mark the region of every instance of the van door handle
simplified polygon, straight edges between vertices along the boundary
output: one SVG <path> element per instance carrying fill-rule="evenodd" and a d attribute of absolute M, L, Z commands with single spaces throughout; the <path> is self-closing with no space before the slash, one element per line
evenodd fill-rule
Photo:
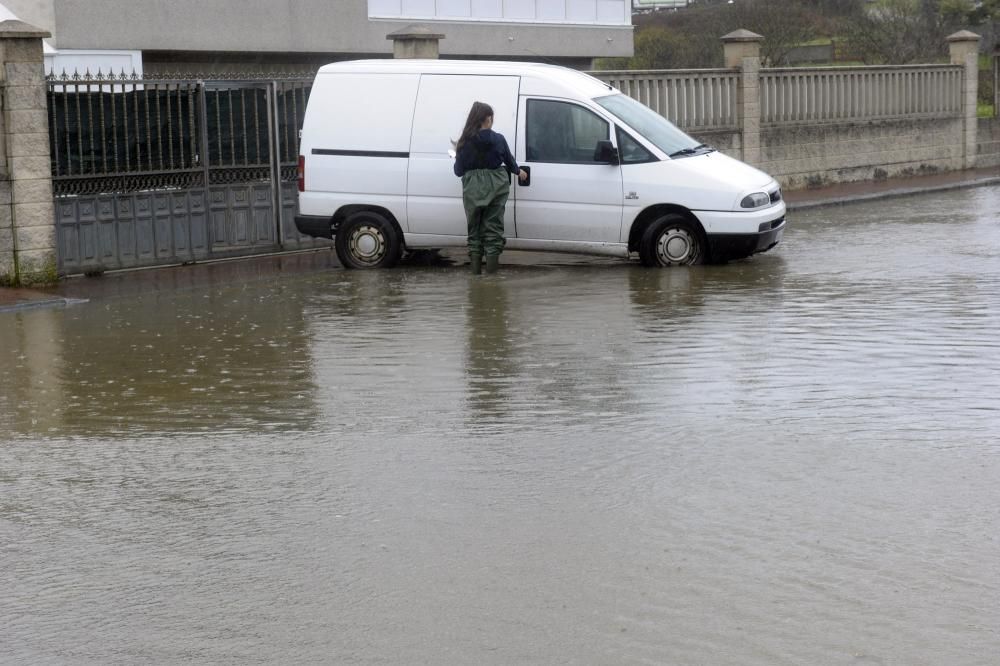
<path fill-rule="evenodd" d="M 526 187 L 530 185 L 531 181 L 531 166 L 521 166 L 519 167 L 527 173 L 527 178 L 523 182 L 519 180 L 517 181 L 521 187 Z"/>

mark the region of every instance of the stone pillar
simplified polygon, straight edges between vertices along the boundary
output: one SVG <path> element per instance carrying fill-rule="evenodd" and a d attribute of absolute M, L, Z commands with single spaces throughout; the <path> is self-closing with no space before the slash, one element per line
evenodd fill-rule
<path fill-rule="evenodd" d="M 1000 42 L 998 42 L 994 48 L 992 64 L 994 97 L 993 100 L 994 118 L 1000 118 Z"/>
<path fill-rule="evenodd" d="M 977 117 L 978 91 L 978 60 L 980 35 L 964 30 L 951 35 L 946 39 L 949 43 L 950 58 L 952 65 L 960 65 L 964 67 L 961 90 L 963 125 L 963 168 L 972 168 L 976 167 L 978 122 Z"/>
<path fill-rule="evenodd" d="M 17 20 L 0 21 L 0 84 L 3 96 L 3 111 L 0 123 L 0 247 L 0 284 L 23 285 L 53 282 L 57 279 L 57 258 L 54 207 L 52 193 L 46 86 L 44 73 L 42 41 L 49 33 Z"/>
<path fill-rule="evenodd" d="M 742 160 L 750 164 L 757 164 L 760 160 L 761 109 L 760 102 L 760 45 L 763 40 L 762 36 L 745 29 L 741 29 L 723 36 L 725 67 L 741 70 L 737 88 L 737 121 L 741 129 L 742 141 Z"/>
<path fill-rule="evenodd" d="M 444 34 L 432 32 L 427 26 L 417 25 L 412 25 L 387 35 L 387 39 L 393 40 L 393 50 L 394 58 L 425 59 L 439 59 L 439 41 L 445 38 Z"/>

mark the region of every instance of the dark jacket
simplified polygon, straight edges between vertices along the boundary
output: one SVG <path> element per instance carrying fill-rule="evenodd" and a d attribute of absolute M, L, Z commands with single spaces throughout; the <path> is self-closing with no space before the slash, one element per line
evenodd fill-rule
<path fill-rule="evenodd" d="M 517 174 L 520 169 L 513 156 L 503 135 L 488 129 L 483 129 L 463 144 L 457 153 L 454 168 L 455 175 L 461 177 L 467 172 L 478 169 L 494 170 L 505 164 L 508 173 Z"/>

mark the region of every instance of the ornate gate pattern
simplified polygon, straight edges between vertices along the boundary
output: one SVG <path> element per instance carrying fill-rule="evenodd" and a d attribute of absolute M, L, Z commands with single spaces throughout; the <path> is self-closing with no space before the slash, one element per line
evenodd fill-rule
<path fill-rule="evenodd" d="M 50 140 L 60 270 L 68 274 L 198 261 L 213 258 L 315 247 L 329 243 L 300 235 L 294 226 L 298 137 L 312 80 L 306 78 L 211 81 L 190 79 L 146 80 L 123 76 L 50 77 L 48 85 Z"/>

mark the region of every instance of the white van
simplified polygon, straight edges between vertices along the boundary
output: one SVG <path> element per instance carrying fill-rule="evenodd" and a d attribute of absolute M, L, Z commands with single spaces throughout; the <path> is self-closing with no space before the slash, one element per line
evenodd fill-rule
<path fill-rule="evenodd" d="M 506 249 L 555 251 L 630 257 L 634 252 L 649 267 L 723 262 L 766 251 L 779 242 L 785 228 L 785 205 L 775 179 L 690 137 L 656 113 L 599 80 L 580 72 L 551 65 L 477 61 L 417 60 L 374 60 L 335 63 L 320 68 L 310 95 L 301 135 L 298 230 L 311 236 L 333 238 L 342 264 L 354 268 L 393 266 L 404 250 L 466 246 L 466 227 L 460 179 L 453 175 L 452 139 L 458 139 L 473 101 L 482 101 L 494 107 L 494 130 L 506 136 L 518 163 L 531 175 L 527 182 L 513 184 L 505 215 Z"/>

